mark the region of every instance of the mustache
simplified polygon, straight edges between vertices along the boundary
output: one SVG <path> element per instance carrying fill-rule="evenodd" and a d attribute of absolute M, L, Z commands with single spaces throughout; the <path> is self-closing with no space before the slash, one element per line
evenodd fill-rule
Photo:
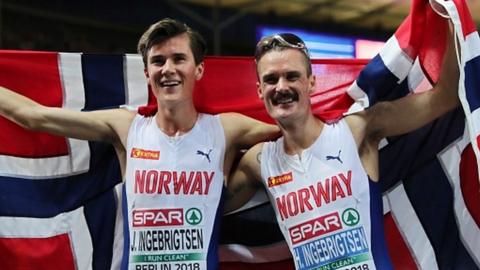
<path fill-rule="evenodd" d="M 293 91 L 287 90 L 285 91 L 279 91 L 274 93 L 271 99 L 272 100 L 272 104 L 275 105 L 281 104 L 293 101 L 298 101 L 299 99 L 299 94 Z"/>

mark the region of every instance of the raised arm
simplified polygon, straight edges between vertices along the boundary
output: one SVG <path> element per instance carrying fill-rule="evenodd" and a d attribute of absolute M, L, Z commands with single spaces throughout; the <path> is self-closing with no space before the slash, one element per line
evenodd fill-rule
<path fill-rule="evenodd" d="M 226 182 L 227 190 L 226 195 L 225 206 L 224 208 L 226 213 L 235 210 L 239 208 L 249 201 L 258 189 L 262 187 L 261 180 L 260 165 L 261 151 L 263 143 L 260 143 L 251 148 L 244 154 L 236 168 L 235 167 Z"/>
<path fill-rule="evenodd" d="M 280 129 L 275 125 L 267 124 L 263 122 L 238 113 L 222 113 L 221 118 L 222 126 L 224 127 L 227 143 L 232 145 L 237 149 L 247 149 L 260 142 L 273 139 L 280 135 Z"/>
<path fill-rule="evenodd" d="M 391 102 L 382 102 L 375 105 L 371 108 L 367 110 L 364 116 L 367 120 L 366 132 L 366 136 L 374 140 L 378 141 L 385 137 L 403 134 L 419 128 L 423 126 L 456 107 L 459 103 L 458 94 L 459 71 L 456 59 L 453 31 L 449 31 L 447 35 L 447 46 L 443 61 L 439 80 L 432 90 L 417 94 L 413 94 Z"/>
<path fill-rule="evenodd" d="M 62 136 L 88 140 L 104 141 L 114 144 L 115 146 L 124 145 L 130 124 L 135 114 L 126 110 L 119 109 L 84 112 L 75 111 L 63 108 L 51 107 L 44 106 L 30 99 L 3 87 L 0 87 L 0 115 L 1 115 L 25 128 L 33 130 L 42 131 Z"/>
<path fill-rule="evenodd" d="M 458 92 L 459 70 L 456 58 L 453 34 L 451 30 L 447 36 L 447 46 L 443 60 L 439 81 L 431 90 L 417 94 L 412 94 L 394 101 L 377 103 L 367 110 L 345 117 L 351 129 L 357 144 L 359 153 L 363 166 L 370 177 L 374 181 L 379 180 L 378 155 L 378 146 L 380 141 L 386 137 L 404 134 L 419 128 L 425 125 L 459 105 Z"/>

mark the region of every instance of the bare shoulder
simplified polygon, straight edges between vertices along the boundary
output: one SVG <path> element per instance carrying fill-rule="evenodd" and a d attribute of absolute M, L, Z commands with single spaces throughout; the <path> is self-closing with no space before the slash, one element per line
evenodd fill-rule
<path fill-rule="evenodd" d="M 134 118 L 137 113 L 133 111 L 123 108 L 118 108 L 114 109 L 97 110 L 83 113 L 81 114 L 87 115 L 87 118 L 92 120 L 90 121 L 99 123 L 90 127 L 96 127 L 96 131 L 103 130 L 103 132 L 105 137 L 110 137 L 110 139 L 100 139 L 103 141 L 108 141 L 112 143 L 117 146 L 121 147 L 126 145 L 126 141 L 131 124 Z M 86 130 L 91 129 L 86 126 L 85 128 Z"/>
<path fill-rule="evenodd" d="M 122 129 L 129 128 L 131 123 L 133 119 L 137 113 L 133 111 L 123 108 L 114 109 L 98 110 L 89 112 L 92 118 L 96 118 L 106 123 L 110 126 L 115 129 Z"/>
<path fill-rule="evenodd" d="M 385 137 L 385 132 L 386 126 L 393 126 L 397 124 L 398 118 L 389 118 L 388 115 L 390 115 L 393 107 L 391 102 L 379 102 L 371 107 L 346 117 L 347 122 L 355 136 L 359 136 L 363 140 L 368 140 L 373 142 L 377 142 Z"/>
<path fill-rule="evenodd" d="M 249 173 L 254 176 L 255 179 L 260 179 L 260 171 L 261 165 L 262 151 L 264 143 L 259 143 L 254 146 L 248 150 L 242 158 L 241 162 L 242 164 Z"/>
<path fill-rule="evenodd" d="M 230 119 L 238 117 L 247 117 L 243 115 L 243 114 L 235 112 L 225 112 L 223 113 L 219 113 L 219 116 L 222 118 L 226 119 Z"/>
<path fill-rule="evenodd" d="M 240 113 L 232 112 L 228 112 L 226 113 L 221 113 L 219 114 L 222 124 L 226 129 L 235 130 L 249 130 L 253 128 L 260 128 L 265 129 L 271 131 L 276 131 L 279 129 L 275 125 L 269 124 L 248 116 L 244 115 Z"/>
<path fill-rule="evenodd" d="M 241 149 L 249 148 L 260 142 L 272 139 L 279 135 L 279 128 L 275 125 L 269 124 L 241 114 L 233 112 L 219 114 L 220 118 L 225 134 L 228 143 L 236 148 Z"/>
<path fill-rule="evenodd" d="M 109 123 L 118 135 L 119 138 L 122 143 L 122 145 L 126 145 L 127 136 L 132 122 L 137 113 L 136 111 L 129 110 L 125 108 L 116 109 L 108 110 L 109 118 Z"/>
<path fill-rule="evenodd" d="M 247 151 L 246 156 L 247 154 L 251 157 L 251 161 L 259 164 L 261 163 L 261 159 L 262 151 L 264 145 L 263 141 L 262 143 L 259 143 L 254 146 Z"/>
<path fill-rule="evenodd" d="M 133 119 L 137 114 L 137 112 L 126 108 L 120 108 L 116 109 L 112 109 L 108 110 L 105 111 L 110 111 L 110 113 L 116 117 L 122 118 L 118 120 L 121 120 L 131 122 Z"/>
<path fill-rule="evenodd" d="M 250 120 L 254 120 L 253 119 L 242 114 L 234 112 L 227 112 L 225 113 L 221 113 L 219 114 L 222 125 L 226 130 L 236 129 L 240 129 L 245 127 L 245 126 L 249 125 Z"/>
<path fill-rule="evenodd" d="M 355 138 L 364 138 L 365 134 L 368 124 L 369 113 L 368 112 L 364 110 L 347 116 L 344 118 L 350 129 Z"/>

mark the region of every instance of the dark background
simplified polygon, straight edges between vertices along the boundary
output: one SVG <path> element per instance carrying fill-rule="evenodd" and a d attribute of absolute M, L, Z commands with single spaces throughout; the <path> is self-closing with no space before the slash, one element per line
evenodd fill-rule
<path fill-rule="evenodd" d="M 272 11 L 259 14 L 249 12 L 241 13 L 236 9 L 224 7 L 202 6 L 180 1 L 156 1 L 152 0 L 134 1 L 91 0 L 71 1 L 53 0 L 49 1 L 17 0 L 0 0 L 0 49 L 22 49 L 73 52 L 108 53 L 136 53 L 136 45 L 139 37 L 149 25 L 165 17 L 170 17 L 183 21 L 204 35 L 208 43 L 208 55 L 252 55 L 256 41 L 256 25 L 281 26 L 334 34 L 349 37 L 353 36 L 384 41 L 393 33 L 393 29 L 385 29 L 381 24 L 368 28 L 357 27 L 355 23 L 337 23 L 327 18 L 320 22 L 309 20 L 302 20 L 302 16 L 284 16 Z"/>

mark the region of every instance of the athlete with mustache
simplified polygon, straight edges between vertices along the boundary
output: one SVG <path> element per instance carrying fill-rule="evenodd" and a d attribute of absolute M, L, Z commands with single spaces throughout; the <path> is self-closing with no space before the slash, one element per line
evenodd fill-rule
<path fill-rule="evenodd" d="M 225 177 L 229 172 L 237 152 L 278 134 L 278 128 L 236 113 L 224 113 L 217 115 L 210 115 L 197 112 L 193 100 L 194 83 L 202 78 L 204 67 L 203 60 L 206 48 L 205 40 L 195 31 L 183 23 L 170 19 L 164 19 L 150 26 L 139 40 L 138 51 L 143 59 L 145 76 L 156 98 L 158 110 L 154 116 L 148 117 L 126 109 L 114 109 L 86 112 L 72 111 L 67 109 L 46 107 L 0 86 L 0 114 L 26 128 L 79 139 L 109 142 L 114 146 L 121 166 L 126 195 L 123 212 L 126 228 L 122 269 L 162 269 L 169 267 L 184 269 L 217 269 L 218 221 L 222 214 L 220 201 Z"/>
<path fill-rule="evenodd" d="M 281 230 L 289 247 L 297 269 L 392 269 L 386 248 L 383 229 L 383 216 L 378 157 L 379 142 L 385 137 L 403 134 L 421 127 L 454 108 L 458 105 L 457 86 L 459 74 L 453 48 L 453 42 L 449 42 L 439 80 L 432 91 L 407 96 L 391 102 L 381 102 L 365 110 L 345 117 L 332 124 L 327 124 L 314 116 L 311 108 L 310 93 L 314 90 L 316 78 L 313 74 L 309 54 L 304 42 L 294 34 L 285 33 L 264 37 L 258 42 L 255 53 L 258 95 L 262 99 L 269 114 L 279 126 L 283 136 L 274 142 L 261 143 L 248 150 L 226 183 L 231 197 L 227 204 L 230 211 L 246 203 L 260 187 L 264 187 L 273 206 Z"/>

